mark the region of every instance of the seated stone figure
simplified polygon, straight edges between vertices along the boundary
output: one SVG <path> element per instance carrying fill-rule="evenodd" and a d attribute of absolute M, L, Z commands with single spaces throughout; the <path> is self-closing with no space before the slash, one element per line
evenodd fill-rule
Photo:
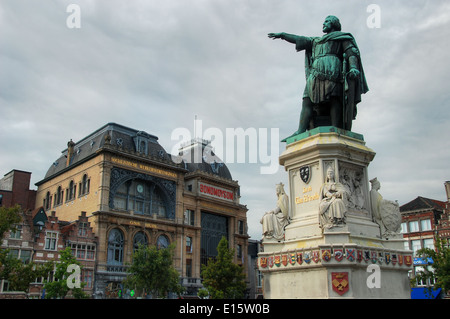
<path fill-rule="evenodd" d="M 326 181 L 321 187 L 319 197 L 320 202 L 319 207 L 320 224 L 323 229 L 328 228 L 328 229 L 337 226 L 341 226 L 345 225 L 347 208 L 345 204 L 346 192 L 345 188 L 342 184 L 335 181 L 335 173 L 332 168 L 328 168 Z"/>
<path fill-rule="evenodd" d="M 260 222 L 261 222 L 263 230 L 263 239 L 268 239 L 272 238 L 279 241 L 284 240 L 285 228 L 290 222 L 289 219 L 289 199 L 284 190 L 284 185 L 281 183 L 276 186 L 277 203 L 277 207 L 273 210 L 265 213 Z"/>

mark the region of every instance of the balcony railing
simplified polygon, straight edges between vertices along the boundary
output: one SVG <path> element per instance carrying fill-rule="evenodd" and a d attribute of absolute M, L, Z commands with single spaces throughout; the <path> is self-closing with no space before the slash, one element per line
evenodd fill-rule
<path fill-rule="evenodd" d="M 98 264 L 98 270 L 99 272 L 118 273 L 126 273 L 129 266 L 123 265 L 116 265 L 102 264 Z"/>

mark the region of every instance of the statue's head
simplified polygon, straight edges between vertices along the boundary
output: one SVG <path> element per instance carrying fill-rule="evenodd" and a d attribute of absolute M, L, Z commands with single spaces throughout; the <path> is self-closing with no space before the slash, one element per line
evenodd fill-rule
<path fill-rule="evenodd" d="M 324 22 L 323 25 L 323 32 L 325 33 L 329 33 L 333 31 L 341 31 L 341 25 L 339 19 L 335 16 L 331 15 L 326 17 Z"/>
<path fill-rule="evenodd" d="M 284 184 L 282 183 L 280 183 L 276 185 L 276 191 L 277 195 L 282 194 L 284 194 L 285 193 L 284 188 Z"/>
<path fill-rule="evenodd" d="M 334 183 L 335 179 L 335 172 L 333 168 L 331 167 L 330 166 L 327 170 L 326 175 L 326 181 L 329 182 L 333 181 Z"/>
<path fill-rule="evenodd" d="M 375 178 L 371 179 L 370 182 L 371 184 L 373 189 L 378 190 L 379 190 L 381 186 L 379 181 L 378 180 L 376 176 Z"/>

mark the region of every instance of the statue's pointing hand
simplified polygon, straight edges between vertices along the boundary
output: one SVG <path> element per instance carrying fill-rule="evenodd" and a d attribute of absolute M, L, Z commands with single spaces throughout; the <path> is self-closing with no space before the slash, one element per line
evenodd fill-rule
<path fill-rule="evenodd" d="M 268 33 L 268 37 L 274 39 L 280 38 L 282 34 L 283 33 Z"/>

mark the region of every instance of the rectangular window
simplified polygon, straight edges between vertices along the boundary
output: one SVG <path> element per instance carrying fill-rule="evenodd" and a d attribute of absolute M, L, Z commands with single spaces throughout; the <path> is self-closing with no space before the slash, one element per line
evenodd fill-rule
<path fill-rule="evenodd" d="M 237 247 L 237 256 L 238 258 L 242 258 L 242 245 L 238 244 Z"/>
<path fill-rule="evenodd" d="M 244 222 L 242 220 L 238 220 L 238 234 L 243 235 L 244 233 Z"/>
<path fill-rule="evenodd" d="M 20 239 L 22 234 L 22 225 L 18 225 L 13 227 L 16 229 L 10 231 L 10 238 L 13 239 Z"/>
<path fill-rule="evenodd" d="M 434 249 L 434 239 L 430 238 L 428 239 L 424 239 L 423 242 L 424 248 Z"/>
<path fill-rule="evenodd" d="M 422 266 L 416 266 L 414 270 L 416 274 L 418 274 L 425 271 L 424 267 Z M 417 281 L 417 285 L 420 286 L 425 286 L 426 284 L 426 280 L 422 280 L 424 281 Z"/>
<path fill-rule="evenodd" d="M 419 222 L 417 221 L 410 221 L 409 224 L 409 231 L 412 232 L 418 232 L 419 230 Z"/>
<path fill-rule="evenodd" d="M 261 271 L 257 270 L 256 269 L 257 275 L 256 274 L 257 278 L 257 287 L 260 288 L 262 287 L 263 277 L 263 275 Z"/>
<path fill-rule="evenodd" d="M 85 288 L 92 288 L 93 286 L 93 274 L 92 270 L 83 270 L 82 279 L 83 277 L 83 282 L 87 283 L 86 284 Z"/>
<path fill-rule="evenodd" d="M 29 250 L 21 250 L 20 254 L 20 258 L 21 260 L 24 264 L 28 264 L 31 260 L 31 251 Z"/>
<path fill-rule="evenodd" d="M 402 223 L 401 224 L 401 233 L 404 233 L 402 234 L 408 233 L 407 225 L 408 224 L 404 222 Z"/>
<path fill-rule="evenodd" d="M 18 259 L 19 257 L 19 250 L 17 249 L 11 249 L 10 248 L 9 253 L 8 255 L 15 259 Z"/>
<path fill-rule="evenodd" d="M 414 253 L 414 256 L 418 250 L 422 248 L 421 244 L 421 240 L 413 240 L 411 241 L 412 247 L 412 249 Z"/>
<path fill-rule="evenodd" d="M 185 212 L 185 224 L 187 225 L 194 226 L 194 211 L 189 209 L 188 208 Z"/>
<path fill-rule="evenodd" d="M 85 255 L 86 251 L 85 249 L 85 245 L 78 245 L 77 250 L 77 259 L 85 259 Z"/>
<path fill-rule="evenodd" d="M 56 232 L 51 232 L 47 231 L 46 233 L 45 242 L 45 249 L 48 250 L 56 250 L 57 239 L 58 237 Z"/>
<path fill-rule="evenodd" d="M 191 253 L 192 251 L 192 237 L 186 237 L 186 251 L 187 253 Z"/>
<path fill-rule="evenodd" d="M 80 222 L 78 228 L 78 235 L 82 237 L 86 237 L 87 235 L 87 231 L 88 223 L 84 222 Z"/>
<path fill-rule="evenodd" d="M 93 245 L 87 245 L 86 258 L 86 259 L 90 260 L 94 260 L 95 258 L 95 246 Z"/>
<path fill-rule="evenodd" d="M 191 278 L 192 276 L 192 260 L 190 259 L 186 259 L 186 277 Z"/>
<path fill-rule="evenodd" d="M 427 231 L 432 230 L 431 224 L 431 220 L 429 219 L 425 219 L 427 220 L 422 220 L 420 221 L 421 227 L 421 231 Z"/>

